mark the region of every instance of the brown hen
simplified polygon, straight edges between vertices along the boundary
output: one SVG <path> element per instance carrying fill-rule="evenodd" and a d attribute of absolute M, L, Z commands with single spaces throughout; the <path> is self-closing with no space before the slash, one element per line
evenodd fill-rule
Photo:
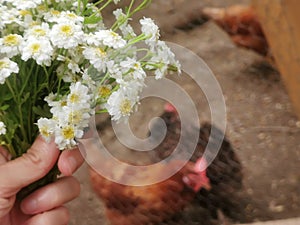
<path fill-rule="evenodd" d="M 152 170 L 145 167 L 141 168 L 144 175 L 141 177 L 139 170 L 134 170 L 130 167 L 115 168 L 111 168 L 111 177 L 118 177 L 120 183 L 132 180 L 142 180 L 142 183 L 147 183 L 147 180 L 151 181 L 162 174 L 171 171 L 179 170 L 177 173 L 161 182 L 146 186 L 128 186 L 114 182 L 103 177 L 93 170 L 90 171 L 92 187 L 104 203 L 107 217 L 111 225 L 152 225 L 181 224 L 214 225 L 218 224 L 217 220 L 219 210 L 229 217 L 235 220 L 241 221 L 241 214 L 235 200 L 234 194 L 242 187 L 242 180 L 241 165 L 237 157 L 230 144 L 226 139 L 222 140 L 221 148 L 216 157 L 207 169 L 201 170 L 199 167 L 201 160 L 206 161 L 203 154 L 209 139 L 210 133 L 213 133 L 212 140 L 212 147 L 223 135 L 219 130 L 209 124 L 204 124 L 199 131 L 199 139 L 195 150 L 190 160 L 182 168 L 178 170 L 178 165 L 181 163 L 180 159 L 172 160 L 165 160 Z M 170 155 L 176 147 L 181 134 L 181 124 L 177 112 L 169 103 L 160 118 L 164 120 L 167 128 L 167 132 L 163 141 L 154 149 L 155 153 L 152 157 L 152 162 L 155 163 L 164 159 Z M 190 140 L 189 137 L 190 132 L 195 132 L 197 128 L 186 132 L 181 146 L 178 151 L 192 151 L 195 149 L 188 149 Z M 151 136 L 150 140 L 153 141 L 161 135 L 161 125 L 154 123 L 151 129 Z M 212 128 L 215 132 L 210 132 Z"/>
<path fill-rule="evenodd" d="M 270 54 L 269 50 L 269 46 L 263 31 L 260 23 L 253 7 L 248 5 L 234 5 L 226 8 L 205 8 L 202 10 L 203 16 L 213 20 L 227 32 L 231 37 L 234 43 L 238 44 L 237 45 L 251 49 L 267 57 Z"/>
<path fill-rule="evenodd" d="M 92 184 L 95 191 L 105 204 L 106 215 L 111 225 L 121 225 L 162 224 L 172 219 L 175 215 L 183 210 L 195 197 L 196 193 L 185 185 L 183 178 L 186 174 L 192 172 L 193 168 L 193 163 L 188 162 L 181 170 L 171 177 L 161 182 L 146 186 L 127 186 L 113 182 L 103 177 L 93 170 L 90 172 Z M 154 170 L 149 170 L 145 171 L 151 180 L 157 175 L 173 167 L 175 167 L 178 162 L 174 161 L 167 164 L 162 164 Z M 129 179 L 139 176 L 138 171 L 130 171 L 130 169 L 123 169 L 122 179 L 126 179 L 125 176 Z M 208 220 L 206 224 L 211 224 Z M 147 179 L 146 175 L 143 179 Z"/>

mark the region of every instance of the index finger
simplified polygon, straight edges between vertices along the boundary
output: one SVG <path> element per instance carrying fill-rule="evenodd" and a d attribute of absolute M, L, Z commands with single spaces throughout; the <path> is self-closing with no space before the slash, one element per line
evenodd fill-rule
<path fill-rule="evenodd" d="M 5 163 L 10 160 L 11 156 L 9 153 L 4 147 L 0 146 L 0 165 L 4 164 Z"/>
<path fill-rule="evenodd" d="M 82 153 L 79 148 L 77 148 L 70 150 L 66 150 L 62 152 L 60 156 L 58 161 L 58 165 L 59 169 L 63 175 L 68 176 L 72 175 L 83 163 L 84 161 L 84 157 L 82 154 Z"/>

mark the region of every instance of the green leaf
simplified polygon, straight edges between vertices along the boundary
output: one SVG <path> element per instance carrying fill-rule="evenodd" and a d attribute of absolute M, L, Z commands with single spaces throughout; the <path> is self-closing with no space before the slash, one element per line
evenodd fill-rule
<path fill-rule="evenodd" d="M 0 111 L 4 111 L 8 109 L 10 106 L 11 105 L 4 105 L 0 107 Z"/>
<path fill-rule="evenodd" d="M 32 109 L 35 114 L 41 117 L 43 117 L 50 118 L 51 116 L 50 109 L 48 105 L 46 103 L 43 107 L 39 106 L 34 106 Z"/>
<path fill-rule="evenodd" d="M 21 101 L 21 104 L 25 103 L 27 101 L 31 94 L 30 92 L 27 92 L 24 96 Z"/>
<path fill-rule="evenodd" d="M 102 19 L 102 18 L 96 15 L 92 15 L 88 17 L 85 17 L 84 22 L 84 24 L 95 24 L 101 21 Z"/>
<path fill-rule="evenodd" d="M 12 99 L 13 97 L 11 93 L 7 93 L 6 95 L 2 96 L 2 100 L 7 101 Z"/>

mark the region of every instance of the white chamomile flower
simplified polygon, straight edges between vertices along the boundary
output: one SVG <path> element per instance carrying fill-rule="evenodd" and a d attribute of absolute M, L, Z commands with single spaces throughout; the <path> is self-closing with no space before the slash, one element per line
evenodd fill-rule
<path fill-rule="evenodd" d="M 128 18 L 125 17 L 127 16 L 123 13 L 122 9 L 118 8 L 120 9 L 116 9 L 113 13 L 115 15 L 117 22 L 122 24 L 119 24 L 119 28 L 121 31 L 125 39 L 127 38 L 129 39 L 135 37 L 136 37 L 136 35 L 131 25 L 128 24 Z"/>
<path fill-rule="evenodd" d="M 138 98 L 133 96 L 129 96 L 125 94 L 122 90 L 118 90 L 118 91 L 113 92 L 108 99 L 106 105 L 105 103 L 105 107 L 110 115 L 112 116 L 112 120 L 119 121 L 124 120 L 122 121 L 127 121 L 130 115 L 134 110 L 136 108 L 134 108 L 138 102 Z"/>
<path fill-rule="evenodd" d="M 121 67 L 125 69 L 125 74 L 127 73 L 133 76 L 134 79 L 144 79 L 146 77 L 146 73 L 145 72 L 141 66 L 140 62 L 136 61 L 136 60 L 131 58 L 127 58 L 127 59 L 121 62 L 120 65 Z"/>
<path fill-rule="evenodd" d="M 73 61 L 79 64 L 83 64 L 82 63 L 84 60 L 83 53 L 82 55 L 83 47 L 81 46 L 76 46 L 78 47 L 74 48 L 68 50 L 68 54 L 67 56 Z"/>
<path fill-rule="evenodd" d="M 137 37 L 132 27 L 129 23 L 131 14 L 120 9 L 115 10 L 113 14 L 116 19 L 111 27 L 107 27 L 98 5 L 88 1 L 64 0 L 0 0 L 0 84 L 15 91 L 30 90 L 38 92 L 27 98 L 19 98 L 3 99 L 5 105 L 19 104 L 29 105 L 28 101 L 34 105 L 38 104 L 41 108 L 29 108 L 23 107 L 20 116 L 28 114 L 27 110 L 35 110 L 32 115 L 36 116 L 37 111 L 52 114 L 47 118 L 34 117 L 40 133 L 46 141 L 54 140 L 60 150 L 76 147 L 78 138 L 82 138 L 92 116 L 99 110 L 108 111 L 114 121 L 127 121 L 131 113 L 135 111 L 140 101 L 140 95 L 145 85 L 146 71 L 154 71 L 156 79 L 162 78 L 171 66 L 180 69 L 179 64 L 174 55 L 164 42 L 159 41 L 159 29 L 152 19 L 146 18 L 140 20 L 142 34 Z M 42 75 L 48 72 L 47 76 L 39 77 L 32 82 L 26 82 L 27 86 L 21 82 L 10 82 L 16 77 L 20 80 L 26 80 L 30 71 Z M 15 117 L 14 107 L 4 107 L 2 115 Z M 0 135 L 6 134 L 9 130 L 4 123 L 0 120 Z M 40 105 L 40 97 L 47 95 L 44 91 L 49 91 L 48 96 L 44 98 L 44 105 Z M 109 0 L 108 3 L 118 4 L 121 0 Z M 141 8 L 148 0 L 144 0 L 137 7 Z M 23 140 L 18 136 L 14 141 Z M 10 84 L 14 85 L 11 89 Z M 19 126 L 23 125 L 13 124 Z"/>
<path fill-rule="evenodd" d="M 45 38 L 38 38 L 40 39 L 34 38 L 30 38 L 24 42 L 22 46 L 22 60 L 26 61 L 30 58 L 32 58 L 36 61 L 38 65 L 43 65 L 50 66 L 51 64 L 51 59 L 54 50 L 49 40 Z"/>
<path fill-rule="evenodd" d="M 87 33 L 89 34 L 84 34 L 84 39 L 85 43 L 86 43 L 91 46 L 100 46 L 102 43 L 97 37 L 94 33 Z"/>
<path fill-rule="evenodd" d="M 19 72 L 19 68 L 17 64 L 9 59 L 10 58 L 5 57 L 5 58 L 0 59 L 0 84 L 4 84 L 5 83 L 5 79 L 11 75 L 13 73 L 17 73 Z"/>
<path fill-rule="evenodd" d="M 50 111 L 53 115 L 53 118 L 57 119 L 61 116 L 58 116 L 64 113 L 64 108 L 67 104 L 67 102 L 66 98 L 64 98 L 58 101 L 53 102 L 53 106 L 50 110 Z"/>
<path fill-rule="evenodd" d="M 33 26 L 31 27 L 27 30 L 26 31 L 24 37 L 37 37 L 35 38 L 40 37 L 47 37 L 49 32 L 49 24 L 45 23 L 41 23 L 43 24 Z"/>
<path fill-rule="evenodd" d="M 63 118 L 67 118 L 69 124 L 73 124 L 77 126 L 77 127 L 81 127 L 84 128 L 88 126 L 89 121 L 90 117 L 89 111 L 87 108 L 86 110 L 74 108 L 75 107 L 64 107 L 65 110 L 63 111 L 65 112 L 63 116 L 65 117 Z"/>
<path fill-rule="evenodd" d="M 57 60 L 60 61 L 64 62 L 66 63 L 62 63 L 59 67 L 60 67 L 64 68 L 60 71 L 63 73 L 64 73 L 67 67 L 73 74 L 78 73 L 81 71 L 80 66 L 79 68 L 79 64 L 76 60 L 76 58 L 74 58 L 75 60 L 74 60 L 71 58 L 60 55 L 58 55 Z"/>
<path fill-rule="evenodd" d="M 19 48 L 23 41 L 23 39 L 21 35 L 15 34 L 10 34 L 6 36 L 5 36 L 2 38 L 0 38 L 0 53 L 4 54 L 8 57 L 10 58 L 19 54 Z"/>
<path fill-rule="evenodd" d="M 59 20 L 61 12 L 57 10 L 53 9 L 49 9 L 51 10 L 45 12 L 44 15 L 44 17 L 45 21 L 53 23 L 53 22 L 57 22 Z"/>
<path fill-rule="evenodd" d="M 175 59 L 175 55 L 171 50 L 166 44 L 164 41 L 158 41 L 157 44 L 157 48 L 156 46 L 157 51 L 156 53 L 158 57 L 161 57 L 166 64 L 170 64 L 179 65 L 178 61 Z"/>
<path fill-rule="evenodd" d="M 148 38 L 145 42 L 151 46 L 151 45 L 156 44 L 160 36 L 159 29 L 158 27 L 151 18 L 144 18 L 140 20 L 141 28 L 142 31 Z"/>
<path fill-rule="evenodd" d="M 124 47 L 126 45 L 126 41 L 117 33 L 111 30 L 101 30 L 95 33 L 95 34 L 98 40 L 99 40 L 105 45 L 112 48 L 116 49 Z"/>
<path fill-rule="evenodd" d="M 50 30 L 50 35 L 49 35 L 54 46 L 61 48 L 69 49 L 77 47 L 83 41 L 84 35 L 83 31 L 81 26 L 71 22 L 61 22 L 63 23 L 56 24 L 53 26 L 51 32 Z"/>
<path fill-rule="evenodd" d="M 36 8 L 40 3 L 41 5 L 42 0 L 6 0 L 7 2 L 11 2 L 13 6 L 14 6 L 18 9 L 23 10 Z"/>
<path fill-rule="evenodd" d="M 92 93 L 95 93 L 96 87 L 96 82 L 93 80 L 88 71 L 88 69 L 85 69 L 82 73 L 82 83 L 88 87 L 90 91 L 91 89 Z"/>
<path fill-rule="evenodd" d="M 112 78 L 116 79 L 116 82 L 120 83 L 123 79 L 123 75 L 122 66 L 121 68 L 120 64 L 117 63 L 113 60 L 111 60 L 106 63 L 107 65 L 107 69 L 109 73 Z"/>
<path fill-rule="evenodd" d="M 25 31 L 26 33 L 26 31 L 31 25 L 36 23 L 33 19 L 33 15 L 31 11 L 27 10 L 19 10 L 18 13 L 16 20 L 15 18 L 15 23 L 19 24 Z"/>
<path fill-rule="evenodd" d="M 1 120 L 0 122 L 0 135 L 5 135 L 6 133 L 6 126 Z"/>
<path fill-rule="evenodd" d="M 179 74 L 181 72 L 180 69 L 180 63 L 175 59 L 175 55 L 174 54 L 166 44 L 166 43 L 162 41 L 158 41 L 154 49 L 153 48 L 154 54 L 152 55 L 154 55 L 149 61 L 150 63 L 145 67 L 150 70 L 154 70 L 155 76 L 156 79 L 160 79 L 165 75 L 168 70 L 169 65 L 171 65 L 177 68 Z"/>
<path fill-rule="evenodd" d="M 37 123 L 40 133 L 44 139 L 48 142 L 49 142 L 52 136 L 53 135 L 56 128 L 56 122 L 52 119 L 44 118 L 40 118 L 37 122 Z"/>
<path fill-rule="evenodd" d="M 81 71 L 79 65 L 74 61 L 70 60 L 70 62 L 69 60 L 67 66 L 70 71 L 71 69 L 71 72 L 75 74 L 75 73 L 79 73 Z"/>
<path fill-rule="evenodd" d="M 93 66 L 99 71 L 100 71 L 104 72 L 106 69 L 106 64 L 108 57 L 107 58 L 107 53 L 103 48 L 99 47 L 86 47 L 82 53 L 86 59 L 88 59 Z"/>
<path fill-rule="evenodd" d="M 168 65 L 162 62 L 157 64 L 159 65 L 158 66 L 154 72 L 155 76 L 155 79 L 160 79 L 164 77 L 168 69 Z"/>
<path fill-rule="evenodd" d="M 67 105 L 67 101 L 66 96 L 59 96 L 59 98 L 56 94 L 50 93 L 44 100 L 46 101 L 51 108 L 50 111 L 53 115 L 54 117 L 58 117 L 59 114 L 63 113 L 63 107 Z"/>
<path fill-rule="evenodd" d="M 68 106 L 73 107 L 77 107 L 77 109 L 84 108 L 89 108 L 90 106 L 91 95 L 88 93 L 89 91 L 88 87 L 87 87 L 79 82 L 75 82 L 77 83 L 72 83 L 70 86 L 70 93 L 67 97 L 67 102 Z"/>
<path fill-rule="evenodd" d="M 68 64 L 66 63 L 61 63 L 57 68 L 56 70 L 57 76 L 62 78 L 65 81 L 63 82 L 69 83 L 74 82 L 72 81 L 76 80 L 76 74 L 72 72 L 72 71 L 68 69 Z"/>
<path fill-rule="evenodd" d="M 74 12 L 66 11 L 62 11 L 60 14 L 58 19 L 57 22 L 58 23 L 64 22 L 64 21 L 76 23 L 82 23 L 84 20 L 84 18 L 75 14 Z"/>
<path fill-rule="evenodd" d="M 139 99 L 139 95 L 142 90 L 145 86 L 144 80 L 132 79 L 127 80 L 123 79 L 119 84 L 120 86 L 119 90 L 126 94 L 128 96 L 133 100 L 136 101 Z"/>
<path fill-rule="evenodd" d="M 112 86 L 110 85 L 100 85 L 98 88 L 98 95 L 97 97 L 102 100 L 105 100 L 111 95 L 112 91 Z"/>
<path fill-rule="evenodd" d="M 53 103 L 57 97 L 57 95 L 52 93 L 51 91 L 51 93 L 43 99 L 47 102 L 50 107 L 53 107 L 54 106 Z"/>
<path fill-rule="evenodd" d="M 0 4 L 0 29 L 3 29 L 5 26 L 6 25 L 10 24 L 15 23 L 18 21 L 18 10 L 14 8 L 9 9 L 8 7 L 2 4 Z"/>
<path fill-rule="evenodd" d="M 83 130 L 79 129 L 76 126 L 72 125 L 66 124 L 60 127 L 55 130 L 55 142 L 60 150 L 69 149 L 73 148 L 74 147 L 78 144 L 77 143 L 75 140 L 76 138 L 80 138 L 82 137 L 84 133 Z"/>

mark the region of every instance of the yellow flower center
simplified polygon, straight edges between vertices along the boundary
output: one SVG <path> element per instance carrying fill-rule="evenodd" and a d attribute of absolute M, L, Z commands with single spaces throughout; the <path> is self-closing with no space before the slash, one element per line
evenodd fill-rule
<path fill-rule="evenodd" d="M 124 99 L 121 103 L 120 106 L 120 110 L 123 115 L 129 115 L 131 111 L 131 103 L 128 99 Z"/>
<path fill-rule="evenodd" d="M 97 48 L 97 55 L 100 57 L 105 57 L 106 56 L 106 52 L 101 48 Z"/>
<path fill-rule="evenodd" d="M 33 53 L 37 53 L 40 49 L 41 46 L 39 45 L 41 44 L 35 43 L 31 45 L 31 49 Z"/>
<path fill-rule="evenodd" d="M 29 15 L 31 15 L 30 11 L 26 10 L 20 10 L 19 13 L 20 15 L 24 17 L 24 16 Z"/>
<path fill-rule="evenodd" d="M 8 36 L 4 37 L 4 44 L 7 46 L 15 46 L 19 44 L 19 40 L 17 36 L 13 34 L 9 34 L 11 35 L 6 35 Z"/>
<path fill-rule="evenodd" d="M 116 32 L 112 31 L 110 31 L 110 34 L 114 37 L 118 37 L 119 36 Z"/>
<path fill-rule="evenodd" d="M 110 96 L 111 92 L 111 89 L 107 86 L 100 86 L 98 90 L 99 95 L 100 97 L 105 99 L 106 98 L 109 96 Z"/>
<path fill-rule="evenodd" d="M 32 21 L 34 22 L 31 22 L 29 26 L 32 27 L 39 25 L 40 25 L 40 23 L 36 21 Z"/>
<path fill-rule="evenodd" d="M 69 25 L 62 25 L 60 29 L 63 34 L 67 36 L 71 36 L 73 34 L 72 27 Z"/>
<path fill-rule="evenodd" d="M 68 127 L 64 127 L 62 130 L 62 134 L 65 139 L 73 139 L 75 135 L 74 132 L 74 128 L 70 126 L 66 126 Z"/>
<path fill-rule="evenodd" d="M 50 137 L 51 133 L 50 133 L 48 128 L 46 127 L 42 127 L 40 130 L 41 135 L 45 137 Z"/>
<path fill-rule="evenodd" d="M 78 95 L 74 93 L 70 95 L 70 101 L 71 103 L 75 103 L 79 101 L 79 95 Z"/>
<path fill-rule="evenodd" d="M 46 31 L 45 30 L 40 28 L 36 28 L 36 30 L 35 28 L 33 32 L 38 36 L 45 36 L 46 35 Z"/>
<path fill-rule="evenodd" d="M 69 16 L 67 17 L 74 19 L 78 17 L 73 13 L 70 13 L 66 15 Z"/>
<path fill-rule="evenodd" d="M 38 11 L 45 11 L 46 10 L 46 6 L 42 5 L 40 5 L 37 7 Z"/>
<path fill-rule="evenodd" d="M 60 102 L 61 107 L 63 107 L 67 105 L 67 101 L 64 100 Z"/>
<path fill-rule="evenodd" d="M 69 115 L 69 121 L 74 124 L 76 124 L 80 122 L 82 118 L 82 114 L 78 111 L 72 111 Z"/>
<path fill-rule="evenodd" d="M 8 63 L 4 61 L 0 61 L 0 69 L 7 68 L 8 68 L 9 64 Z"/>
<path fill-rule="evenodd" d="M 55 16 L 56 16 L 60 15 L 60 11 L 56 10 L 51 10 L 50 13 Z"/>
<path fill-rule="evenodd" d="M 8 21 L 15 21 L 17 18 L 15 16 L 11 15 L 8 17 Z"/>

